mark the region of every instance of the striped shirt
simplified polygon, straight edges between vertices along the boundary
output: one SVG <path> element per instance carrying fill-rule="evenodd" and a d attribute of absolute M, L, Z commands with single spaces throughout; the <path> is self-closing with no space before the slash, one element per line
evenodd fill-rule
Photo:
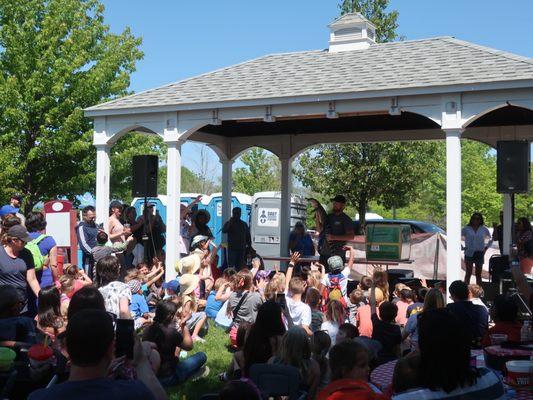
<path fill-rule="evenodd" d="M 392 397 L 393 400 L 433 400 L 437 399 L 458 400 L 476 400 L 480 399 L 489 400 L 505 399 L 505 394 L 503 384 L 497 375 L 492 371 L 486 368 L 478 368 L 479 376 L 475 384 L 471 386 L 467 387 L 458 388 L 449 393 L 447 393 L 441 390 L 437 391 L 432 391 L 428 389 L 416 389 L 408 392 L 402 393 Z"/>

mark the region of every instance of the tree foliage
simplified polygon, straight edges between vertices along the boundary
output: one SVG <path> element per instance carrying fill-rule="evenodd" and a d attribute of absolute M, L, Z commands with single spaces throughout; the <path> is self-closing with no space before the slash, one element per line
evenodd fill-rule
<path fill-rule="evenodd" d="M 387 10 L 390 0 L 344 0 L 338 5 L 341 11 L 341 15 L 348 13 L 358 12 L 365 16 L 368 20 L 374 24 L 376 28 L 376 38 L 377 42 L 388 42 L 398 38 L 396 31 L 398 27 L 397 18 L 398 20 L 398 12 L 394 10 L 389 12 Z"/>
<path fill-rule="evenodd" d="M 256 147 L 249 150 L 242 155 L 240 159 L 245 166 L 236 168 L 233 174 L 233 190 L 251 195 L 258 192 L 265 191 L 272 191 L 280 189 L 280 171 L 281 169 L 279 160 L 276 156 L 269 154 L 264 150 Z"/>
<path fill-rule="evenodd" d="M 103 6 L 96 0 L 0 0 L 0 144 L 2 148 L 0 167 L 3 190 L 23 192 L 26 211 L 39 201 L 65 196 L 70 199 L 94 186 L 95 157 L 90 121 L 83 117 L 83 108 L 126 94 L 130 75 L 135 69 L 135 64 L 142 56 L 140 39 L 134 37 L 128 29 L 120 34 L 112 34 L 103 21 Z"/>
<path fill-rule="evenodd" d="M 323 145 L 311 151 L 307 151 L 301 156 L 295 173 L 303 185 L 324 196 L 345 195 L 349 204 L 355 207 L 360 216 L 361 222 L 364 226 L 364 216 L 368 208 L 368 203 L 374 201 L 387 209 L 404 207 L 408 204 L 427 172 L 435 167 L 437 148 L 435 143 L 406 143 L 365 144 L 351 145 Z"/>

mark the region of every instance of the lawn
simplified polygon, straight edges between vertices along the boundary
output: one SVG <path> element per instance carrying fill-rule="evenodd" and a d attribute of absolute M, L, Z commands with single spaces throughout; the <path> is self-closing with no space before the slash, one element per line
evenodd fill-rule
<path fill-rule="evenodd" d="M 232 355 L 228 350 L 229 338 L 227 333 L 223 330 L 210 323 L 209 332 L 205 337 L 206 343 L 195 343 L 194 350 L 188 353 L 189 355 L 199 351 L 205 352 L 207 356 L 207 362 L 210 372 L 208 376 L 195 382 L 189 381 L 182 385 L 169 388 L 167 391 L 171 400 L 195 400 L 200 398 L 202 394 L 218 392 L 222 384 L 218 378 L 218 374 L 225 371 L 231 362 Z"/>

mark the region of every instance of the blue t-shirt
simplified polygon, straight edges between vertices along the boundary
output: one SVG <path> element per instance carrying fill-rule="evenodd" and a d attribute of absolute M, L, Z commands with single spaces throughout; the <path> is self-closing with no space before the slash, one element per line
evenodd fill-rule
<path fill-rule="evenodd" d="M 218 312 L 222 307 L 223 303 L 224 302 L 215 300 L 215 295 L 216 295 L 215 291 L 211 291 L 206 301 L 206 305 L 205 309 L 206 315 L 210 318 L 216 318 Z"/>
<path fill-rule="evenodd" d="M 140 294 L 136 293 L 138 294 L 132 294 L 131 298 L 130 309 L 133 318 L 136 319 L 142 317 L 143 314 L 149 312 L 149 308 L 146 300 L 144 296 Z"/>
<path fill-rule="evenodd" d="M 97 379 L 81 381 L 69 381 L 56 385 L 54 385 L 47 389 L 39 389 L 31 393 L 28 399 L 33 400 L 105 400 L 109 399 L 118 400 L 155 400 L 154 396 L 149 390 L 143 382 L 136 380 L 113 380 L 101 378 Z"/>
<path fill-rule="evenodd" d="M 314 256 L 314 247 L 312 239 L 309 234 L 305 234 L 298 239 L 294 249 L 292 250 L 295 252 L 300 252 L 304 256 Z M 296 240 L 295 236 L 296 236 L 294 232 L 290 232 L 289 242 Z"/>
<path fill-rule="evenodd" d="M 40 251 L 43 256 L 47 256 L 53 247 L 55 247 L 57 244 L 53 237 L 49 236 L 45 236 L 38 244 Z M 53 279 L 51 269 L 47 268 L 37 272 L 37 276 L 41 287 L 45 287 L 49 286 L 53 284 Z M 42 235 L 38 232 L 29 232 L 29 237 L 33 240 Z"/>

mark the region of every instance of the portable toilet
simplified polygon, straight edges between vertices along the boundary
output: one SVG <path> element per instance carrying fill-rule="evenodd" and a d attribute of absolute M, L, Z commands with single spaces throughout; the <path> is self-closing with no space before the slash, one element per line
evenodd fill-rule
<path fill-rule="evenodd" d="M 159 195 L 156 197 L 147 197 L 148 203 L 153 203 L 155 206 L 156 213 L 158 213 L 165 222 L 166 220 L 166 212 L 167 200 L 166 195 Z M 138 218 L 143 214 L 144 206 L 144 197 L 136 197 L 131 201 L 131 206 L 135 208 L 137 213 Z"/>
<path fill-rule="evenodd" d="M 281 207 L 281 192 L 259 192 L 254 195 L 252 199 L 251 231 L 252 245 L 259 255 L 276 257 L 280 256 Z M 305 222 L 307 213 L 305 200 L 301 196 L 291 195 L 290 227 L 292 231 L 297 221 Z M 277 263 L 269 262 L 265 262 L 265 265 L 270 267 Z"/>
<path fill-rule="evenodd" d="M 214 235 L 217 246 L 221 244 L 222 240 L 222 229 L 226 221 L 223 221 L 222 216 L 222 193 L 214 193 L 209 198 L 206 205 L 202 199 L 202 205 L 205 205 L 205 209 L 210 213 L 211 218 L 208 225 Z M 234 192 L 232 194 L 232 209 L 238 206 L 241 210 L 241 220 L 245 222 L 249 225 L 250 221 L 250 214 L 252 199 L 250 195 Z"/>
<path fill-rule="evenodd" d="M 154 203 L 156 211 L 166 223 L 167 195 L 159 195 L 156 197 L 147 197 L 148 203 Z M 137 197 L 132 200 L 131 205 L 136 209 L 138 217 L 142 214 L 144 207 L 144 197 Z M 180 199 L 180 203 L 187 206 L 200 194 L 196 193 L 182 193 Z M 192 208 L 196 210 L 196 206 Z"/>

